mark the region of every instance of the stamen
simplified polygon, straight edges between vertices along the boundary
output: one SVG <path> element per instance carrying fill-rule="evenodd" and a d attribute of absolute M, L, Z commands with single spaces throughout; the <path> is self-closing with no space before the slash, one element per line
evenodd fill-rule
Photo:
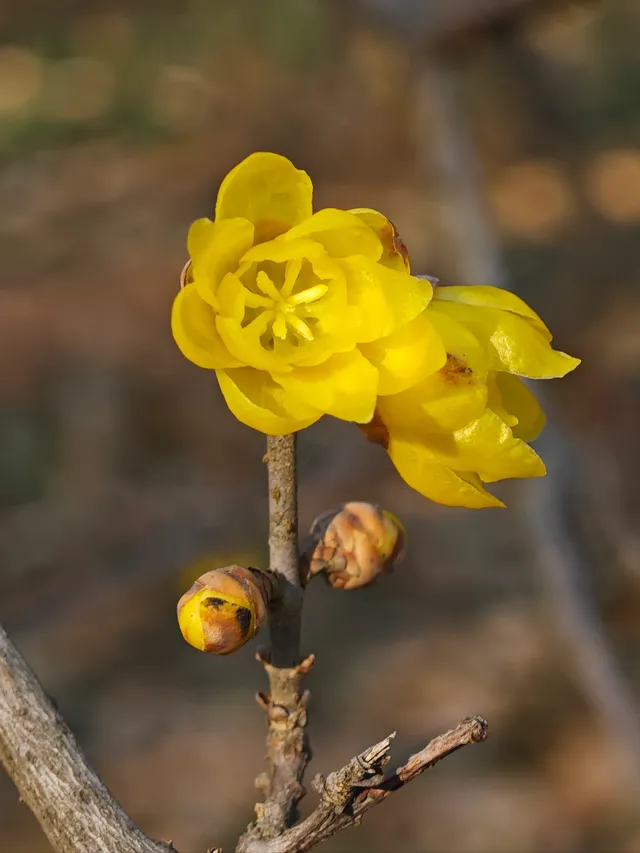
<path fill-rule="evenodd" d="M 313 341 L 314 337 L 310 327 L 301 319 L 292 313 L 287 313 L 285 316 L 287 322 L 301 338 L 307 341 Z"/>
<path fill-rule="evenodd" d="M 247 330 L 251 330 L 251 332 L 259 337 L 266 331 L 269 324 L 270 323 L 275 320 L 276 314 L 275 310 L 266 310 L 261 313 L 250 322 L 246 327 Z"/>
<path fill-rule="evenodd" d="M 257 273 L 256 279 L 256 283 L 258 287 L 263 293 L 266 296 L 276 301 L 280 301 L 280 295 L 272 280 L 269 277 L 266 272 L 262 270 Z"/>
<path fill-rule="evenodd" d="M 288 301 L 296 305 L 301 304 L 306 304 L 314 302 L 318 300 L 328 292 L 328 286 L 323 284 L 318 284 L 300 292 L 289 296 Z"/>
<path fill-rule="evenodd" d="M 281 294 L 283 298 L 289 297 L 300 273 L 302 266 L 302 259 L 298 258 L 295 258 L 287 261 L 285 269 L 285 279 L 281 290 Z"/>
<path fill-rule="evenodd" d="M 248 308 L 264 308 L 268 309 L 273 307 L 274 300 L 266 296 L 262 296 L 246 289 L 245 290 L 245 303 Z"/>
<path fill-rule="evenodd" d="M 285 314 L 281 312 L 277 312 L 275 319 L 273 323 L 273 334 L 281 340 L 285 340 L 287 335 L 286 321 Z"/>

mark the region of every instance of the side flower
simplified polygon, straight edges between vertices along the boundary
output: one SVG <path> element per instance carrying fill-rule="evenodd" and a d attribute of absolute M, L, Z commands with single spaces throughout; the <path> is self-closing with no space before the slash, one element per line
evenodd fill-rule
<path fill-rule="evenodd" d="M 436 372 L 401 393 L 379 396 L 374 419 L 362 428 L 367 436 L 384 447 L 403 479 L 418 492 L 442 504 L 475 508 L 503 506 L 502 502 L 486 490 L 483 485 L 504 479 L 545 476 L 546 470 L 543 462 L 527 442 L 537 438 L 545 422 L 544 413 L 522 378 L 541 379 L 561 377 L 576 368 L 581 361 L 551 348 L 552 335 L 538 315 L 514 294 L 494 287 L 437 287 L 434 299 L 425 311 L 445 345 L 446 363 Z"/>
<path fill-rule="evenodd" d="M 230 172 L 222 182 L 216 203 L 215 220 L 201 219 L 192 224 L 188 238 L 190 261 L 172 309 L 172 333 L 183 354 L 195 364 L 215 371 L 228 407 L 240 421 L 264 433 L 276 435 L 304 429 L 325 414 L 362 424 L 372 420 L 377 394 L 402 391 L 445 364 L 445 351 L 424 310 L 433 296 L 432 283 L 411 276 L 406 251 L 391 223 L 380 213 L 369 209 L 312 211 L 312 183 L 307 174 L 280 155 L 260 152 L 250 155 Z"/>

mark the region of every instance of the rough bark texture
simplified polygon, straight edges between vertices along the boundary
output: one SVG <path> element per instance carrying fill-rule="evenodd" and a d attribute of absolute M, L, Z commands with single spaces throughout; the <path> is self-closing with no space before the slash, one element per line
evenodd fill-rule
<path fill-rule="evenodd" d="M 303 595 L 299 566 L 296 449 L 296 435 L 268 437 L 266 462 L 268 467 L 269 512 L 269 537 L 270 569 L 280 575 L 282 582 L 282 598 L 272 609 L 269 623 L 271 642 L 270 660 L 275 668 L 295 668 L 300 661 L 300 635 Z"/>
<path fill-rule="evenodd" d="M 300 636 L 303 595 L 299 555 L 296 456 L 296 435 L 268 437 L 266 462 L 268 466 L 270 569 L 280 576 L 282 596 L 273 603 L 269 621 L 271 644 L 269 652 L 260 655 L 269 679 L 269 694 L 259 694 L 259 701 L 267 712 L 268 727 L 267 744 L 268 770 L 256 779 L 256 786 L 264 792 L 265 801 L 256 805 L 256 820 L 239 841 L 237 849 L 242 852 L 253 841 L 274 838 L 298 820 L 297 805 L 306 792 L 301 782 L 311 754 L 306 735 L 308 693 L 301 690 L 301 680 L 313 665 L 313 655 L 300 663 Z"/>
<path fill-rule="evenodd" d="M 443 758 L 466 745 L 484 741 L 487 736 L 487 723 L 479 716 L 464 721 L 454 729 L 432 740 L 423 750 L 412 756 L 392 774 L 385 778 L 381 771 L 389 759 L 390 742 L 394 734 L 354 758 L 342 769 L 332 774 L 325 780 L 317 776 L 314 785 L 321 794 L 320 804 L 308 818 L 271 840 L 251 839 L 242 849 L 243 853 L 302 853 L 342 830 L 360 823 L 365 813 Z"/>
<path fill-rule="evenodd" d="M 45 694 L 31 669 L 0 625 L 0 760 L 17 787 L 21 798 L 35 815 L 54 850 L 65 853 L 169 853 L 174 847 L 150 839 L 133 824 L 88 764 L 73 735 L 57 710 Z"/>

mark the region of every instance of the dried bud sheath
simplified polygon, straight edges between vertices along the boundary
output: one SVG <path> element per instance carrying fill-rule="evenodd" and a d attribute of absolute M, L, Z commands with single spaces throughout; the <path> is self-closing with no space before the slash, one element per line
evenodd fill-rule
<path fill-rule="evenodd" d="M 350 502 L 317 518 L 311 529 L 312 544 L 307 552 L 309 577 L 323 572 L 331 586 L 340 589 L 353 589 L 371 584 L 384 572 L 390 571 L 403 558 L 406 536 L 403 525 L 392 513 L 376 505 L 363 502 Z"/>
<path fill-rule="evenodd" d="M 177 606 L 178 621 L 183 637 L 189 644 L 202 651 L 222 655 L 234 652 L 247 642 L 257 631 L 266 619 L 270 603 L 276 591 L 277 579 L 274 574 L 257 569 L 234 565 L 207 572 L 199 577 L 192 586 L 180 599 Z"/>

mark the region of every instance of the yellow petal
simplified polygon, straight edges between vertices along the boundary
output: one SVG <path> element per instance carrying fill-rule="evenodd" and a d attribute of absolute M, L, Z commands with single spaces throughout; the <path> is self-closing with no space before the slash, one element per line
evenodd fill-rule
<path fill-rule="evenodd" d="M 414 437 L 400 433 L 396 434 L 392 433 L 389 442 L 388 453 L 400 475 L 409 486 L 428 498 L 442 504 L 470 508 L 499 507 L 504 505 L 501 501 L 486 491 L 476 477 L 457 473 L 437 458 L 424 444 Z"/>
<path fill-rule="evenodd" d="M 328 208 L 319 211 L 305 221 L 293 228 L 283 237 L 283 242 L 291 239 L 310 238 L 322 244 L 331 258 L 341 258 L 353 255 L 361 255 L 376 261 L 382 256 L 382 245 L 375 232 L 364 222 L 352 213 L 338 209 Z"/>
<path fill-rule="evenodd" d="M 240 362 L 229 353 L 222 341 L 216 327 L 214 310 L 201 299 L 194 284 L 190 283 L 180 290 L 173 303 L 171 322 L 173 336 L 183 355 L 198 366 L 209 369 L 214 369 L 238 366 Z"/>
<path fill-rule="evenodd" d="M 513 435 L 525 441 L 532 441 L 537 438 L 545 425 L 546 419 L 544 412 L 533 394 L 524 382 L 517 377 L 507 373 L 500 372 L 495 375 L 497 387 L 499 391 L 504 409 L 517 419 L 517 425 L 512 427 Z"/>
<path fill-rule="evenodd" d="M 499 416 L 507 425 L 513 429 L 518 423 L 518 417 L 506 409 L 503 404 L 502 395 L 498 386 L 497 376 L 512 376 L 512 374 L 503 373 L 491 370 L 487 377 L 487 387 L 488 391 L 487 406 Z"/>
<path fill-rule="evenodd" d="M 201 218 L 194 221 L 190 226 L 187 238 L 187 247 L 189 255 L 191 259 L 198 258 L 205 254 L 208 250 L 216 234 L 216 226 L 214 222 L 207 218 Z"/>
<path fill-rule="evenodd" d="M 240 323 L 244 316 L 247 291 L 246 291 L 237 275 L 231 273 L 227 273 L 222 280 L 218 288 L 217 295 L 218 310 L 220 315 L 231 318 Z"/>
<path fill-rule="evenodd" d="M 290 260 L 303 259 L 314 260 L 326 254 L 323 246 L 317 241 L 307 238 L 284 240 L 280 238 L 259 244 L 247 250 L 241 259 L 242 264 L 260 263 L 269 260 L 278 263 L 285 263 Z"/>
<path fill-rule="evenodd" d="M 300 430 L 309 426 L 321 417 L 321 412 L 298 399 L 293 398 L 279 385 L 272 380 L 268 373 L 250 368 L 239 368 L 232 370 L 217 370 L 217 376 L 222 393 L 229 408 L 238 420 L 254 429 L 269 435 L 281 435 Z"/>
<path fill-rule="evenodd" d="M 357 310 L 357 324 L 355 330 L 357 342 L 369 342 L 387 336 L 419 315 L 430 302 L 433 292 L 430 282 L 391 269 L 362 256 L 354 256 L 341 261 L 347 280 L 348 303 Z"/>
<path fill-rule="evenodd" d="M 217 309 L 216 296 L 218 285 L 227 273 L 236 271 L 242 256 L 253 243 L 254 235 L 253 225 L 244 219 L 232 219 L 214 223 L 206 219 L 199 219 L 194 222 L 190 229 L 187 242 L 192 264 L 191 272 L 201 297 Z"/>
<path fill-rule="evenodd" d="M 402 272 L 410 273 L 410 264 L 408 252 L 406 247 L 393 223 L 376 210 L 362 208 L 349 211 L 358 217 L 376 233 L 382 245 L 383 249 L 379 262 L 383 265 Z"/>
<path fill-rule="evenodd" d="M 486 384 L 482 381 L 477 382 L 472 374 L 467 379 L 462 363 L 451 360 L 445 370 L 429 376 L 418 384 L 398 394 L 380 397 L 377 406 L 382 419 L 388 426 L 397 428 L 410 427 L 420 435 L 435 433 L 450 434 L 453 430 L 461 428 L 481 414 L 486 404 L 487 396 Z"/>
<path fill-rule="evenodd" d="M 573 370 L 580 364 L 580 360 L 553 349 L 539 328 L 524 318 L 512 313 L 492 308 L 477 307 L 459 303 L 438 301 L 433 307 L 439 312 L 444 312 L 470 329 L 487 349 L 492 369 L 507 371 L 528 378 L 560 378 Z"/>
<path fill-rule="evenodd" d="M 422 441 L 441 462 L 452 467 L 456 470 L 477 473 L 484 482 L 494 482 L 501 479 L 538 477 L 546 475 L 545 465 L 532 448 L 524 442 L 514 437 L 510 428 L 496 413 L 487 408 L 476 420 L 450 435 L 420 435 Z"/>
<path fill-rule="evenodd" d="M 424 311 L 417 317 L 388 336 L 369 343 L 360 345 L 360 349 L 365 356 L 378 370 L 380 379 L 377 393 L 381 395 L 397 394 L 416 384 L 428 375 L 436 372 L 445 364 L 447 357 L 444 345 Z"/>
<path fill-rule="evenodd" d="M 485 381 L 489 367 L 489 360 L 484 348 L 476 335 L 470 329 L 442 310 L 440 304 L 432 302 L 426 311 L 428 318 L 443 342 L 446 352 L 471 370 L 477 381 Z M 470 374 L 466 372 L 465 374 L 468 378 Z"/>
<path fill-rule="evenodd" d="M 416 429 L 420 435 L 431 432 L 449 433 L 464 426 L 479 416 L 485 407 L 487 399 L 487 359 L 477 338 L 466 328 L 441 312 L 433 309 L 433 304 L 425 312 L 444 344 L 447 359 L 442 368 L 400 393 L 389 396 L 381 396 L 378 402 L 378 409 L 383 420 L 388 425 L 400 428 L 409 426 Z"/>
<path fill-rule="evenodd" d="M 240 363 L 247 365 L 258 370 L 286 372 L 291 369 L 287 359 L 278 353 L 277 348 L 267 349 L 262 345 L 261 339 L 265 335 L 272 338 L 272 325 L 276 317 L 275 312 L 264 311 L 244 327 L 237 318 L 217 315 L 216 324 L 221 338 L 225 345 Z"/>
<path fill-rule="evenodd" d="M 270 239 L 312 216 L 313 185 L 307 173 L 298 169 L 286 158 L 275 153 L 258 152 L 249 156 L 229 172 L 221 184 L 217 199 L 215 217 L 217 221 L 239 217 L 249 220 L 256 228 L 256 242 Z"/>
<path fill-rule="evenodd" d="M 552 338 L 551 333 L 540 317 L 520 298 L 510 291 L 491 286 L 442 286 L 437 289 L 434 300 L 457 302 L 473 306 L 494 308 L 509 312 L 528 319 L 534 324 L 549 342 Z"/>
<path fill-rule="evenodd" d="M 344 420 L 366 423 L 372 419 L 375 407 L 378 381 L 378 372 L 358 350 L 354 349 L 350 352 L 333 355 L 330 359 L 317 366 L 296 368 L 290 373 L 283 375 L 273 373 L 273 378 L 288 392 L 325 413 Z"/>

